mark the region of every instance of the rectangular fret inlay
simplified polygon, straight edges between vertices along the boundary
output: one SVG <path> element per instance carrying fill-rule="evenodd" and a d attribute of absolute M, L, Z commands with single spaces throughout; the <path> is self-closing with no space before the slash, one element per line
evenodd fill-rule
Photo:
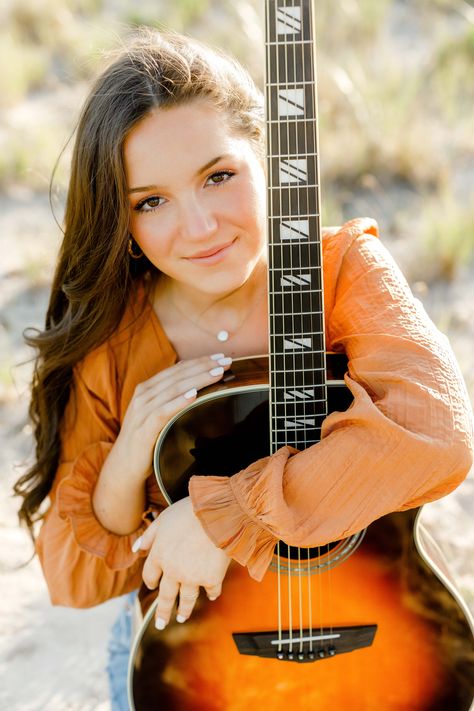
<path fill-rule="evenodd" d="M 290 275 L 280 278 L 280 287 L 293 287 L 294 285 L 301 286 L 311 286 L 311 274 L 299 274 L 297 275 Z"/>
<path fill-rule="evenodd" d="M 305 417 L 307 418 L 301 418 L 293 420 L 285 420 L 284 425 L 285 429 L 298 429 L 301 427 L 314 427 L 316 422 L 314 418 Z"/>
<path fill-rule="evenodd" d="M 307 240 L 309 236 L 309 220 L 302 219 L 304 220 L 295 219 L 295 220 L 282 221 L 280 229 L 280 240 Z"/>
<path fill-rule="evenodd" d="M 277 21 L 277 34 L 280 35 L 297 34 L 301 33 L 301 7 L 281 7 L 277 9 L 276 17 Z"/>
<path fill-rule="evenodd" d="M 287 338 L 284 339 L 284 347 L 285 351 L 288 350 L 296 350 L 311 349 L 312 345 L 312 340 L 313 339 L 309 338 L 302 337 L 298 339 L 296 338 L 291 339 Z"/>
<path fill-rule="evenodd" d="M 310 388 L 308 389 L 294 390 L 290 390 L 286 389 L 284 395 L 284 400 L 290 400 L 294 401 L 298 400 L 305 400 L 314 398 L 314 389 Z"/>
<path fill-rule="evenodd" d="M 294 116 L 305 116 L 305 93 L 303 88 L 292 88 L 290 89 L 279 89 L 278 94 L 278 115 L 280 118 Z"/>
<path fill-rule="evenodd" d="M 308 176 L 307 159 L 287 159 L 280 161 L 280 168 L 279 175 L 281 184 L 295 183 L 302 183 L 307 182 Z"/>

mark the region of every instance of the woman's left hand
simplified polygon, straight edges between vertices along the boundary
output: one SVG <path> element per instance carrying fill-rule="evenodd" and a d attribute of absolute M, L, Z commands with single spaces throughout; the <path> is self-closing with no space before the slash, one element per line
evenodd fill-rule
<path fill-rule="evenodd" d="M 209 539 L 194 512 L 190 498 L 186 497 L 165 509 L 134 545 L 133 550 L 150 550 L 143 568 L 143 581 L 148 588 L 155 589 L 159 584 L 159 588 L 155 617 L 155 624 L 158 629 L 163 629 L 169 621 L 177 598 L 179 597 L 177 620 L 183 622 L 190 617 L 199 593 L 199 587 L 204 587 L 209 599 L 216 599 L 221 593 L 222 583 L 231 559 Z"/>

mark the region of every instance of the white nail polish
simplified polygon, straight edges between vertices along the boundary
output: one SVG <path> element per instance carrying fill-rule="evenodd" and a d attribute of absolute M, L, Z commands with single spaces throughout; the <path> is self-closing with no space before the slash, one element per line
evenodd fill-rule
<path fill-rule="evenodd" d="M 132 551 L 133 553 L 137 553 L 140 549 L 140 548 L 142 541 L 142 536 L 138 537 L 132 546 Z"/>
<path fill-rule="evenodd" d="M 209 374 L 214 377 L 218 376 L 223 374 L 224 371 L 222 367 L 216 367 L 209 371 Z"/>
<path fill-rule="evenodd" d="M 185 622 L 187 618 L 181 615 L 177 615 L 176 619 L 178 623 L 183 623 Z"/>
<path fill-rule="evenodd" d="M 218 353 L 210 356 L 211 359 L 217 361 L 222 358 L 223 358 L 225 354 L 223 353 Z"/>
<path fill-rule="evenodd" d="M 186 399 L 191 399 L 197 396 L 197 390 L 196 388 L 192 388 L 185 393 L 183 397 Z"/>
<path fill-rule="evenodd" d="M 155 625 L 156 629 L 161 630 L 163 630 L 166 626 L 166 622 L 161 618 L 156 618 L 155 623 Z"/>
<path fill-rule="evenodd" d="M 219 365 L 223 366 L 228 365 L 232 363 L 232 358 L 230 357 L 225 357 L 223 358 L 222 358 L 217 361 Z"/>

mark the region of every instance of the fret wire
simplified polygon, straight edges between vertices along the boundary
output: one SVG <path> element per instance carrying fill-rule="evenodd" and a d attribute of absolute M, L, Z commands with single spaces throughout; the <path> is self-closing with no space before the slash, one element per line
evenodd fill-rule
<path fill-rule="evenodd" d="M 296 153 L 298 154 L 294 153 L 272 154 L 272 158 L 292 158 L 296 156 L 300 157 L 303 156 L 315 156 L 319 155 L 312 152 L 305 153 L 300 152 Z"/>
<path fill-rule="evenodd" d="M 289 189 L 301 190 L 311 188 L 318 188 L 320 184 L 302 184 L 299 186 L 288 184 L 276 184 L 274 185 L 268 185 L 266 190 L 281 190 L 282 187 Z"/>
<path fill-rule="evenodd" d="M 286 213 L 275 215 L 270 213 L 269 217 L 272 218 L 271 221 L 272 227 L 274 227 L 272 223 L 278 219 L 286 220 L 290 220 L 296 216 L 293 214 L 284 214 Z M 305 218 L 316 218 L 320 216 L 318 212 L 312 212 L 308 213 L 303 213 L 297 216 L 298 219 Z"/>
<path fill-rule="evenodd" d="M 274 373 L 308 373 L 308 368 L 285 368 L 283 371 L 278 368 L 272 368 Z M 312 373 L 321 373 L 326 371 L 326 368 L 313 368 Z M 319 386 L 327 384 L 325 383 L 318 383 Z"/>
<path fill-rule="evenodd" d="M 278 432 L 292 434 L 296 432 L 300 432 L 301 431 L 296 428 L 275 428 L 274 431 L 276 433 L 280 433 Z M 321 429 L 321 427 L 312 427 L 311 429 L 313 432 Z M 305 440 L 303 441 L 306 441 L 306 437 Z M 303 431 L 302 434 L 304 434 Z"/>
<path fill-rule="evenodd" d="M 295 406 L 302 405 L 319 405 L 326 402 L 325 397 L 320 399 L 314 399 L 302 401 L 293 402 L 287 403 L 281 399 L 277 401 L 278 406 L 279 406 L 275 412 L 279 412 L 283 406 L 287 406 L 295 408 Z M 281 413 L 280 415 L 273 414 L 272 417 L 282 417 Z M 314 416 L 315 411 L 311 412 Z M 297 411 L 298 407 L 294 410 Z"/>
<path fill-rule="evenodd" d="M 311 293 L 322 293 L 322 289 L 312 289 L 308 283 L 308 289 L 293 289 L 289 288 L 287 291 L 283 291 L 271 290 L 269 293 L 272 295 L 276 295 L 280 296 L 290 294 L 302 294 L 307 295 Z M 284 313 L 279 315 L 285 315 Z M 303 312 L 306 313 L 308 312 Z M 321 313 L 323 312 L 318 312 Z"/>
<path fill-rule="evenodd" d="M 306 311 L 302 311 L 280 312 L 274 312 L 271 317 L 290 316 L 315 315 L 322 315 L 323 311 L 310 310 Z M 321 332 L 319 331 L 309 331 L 303 330 L 305 332 L 297 331 L 292 332 L 293 335 L 300 335 L 302 336 Z M 274 296 L 277 292 L 273 292 Z M 306 292 L 307 296 L 310 292 Z"/>
<path fill-rule="evenodd" d="M 294 83 L 295 88 L 298 88 L 299 86 L 314 85 L 314 82 L 310 80 L 306 81 L 299 80 L 295 82 Z M 287 85 L 280 82 L 269 82 L 266 87 L 280 87 L 284 86 L 285 88 L 293 86 L 292 84 Z M 311 121 L 315 121 L 315 119 L 307 119 L 305 120 Z M 288 121 L 287 121 L 283 123 L 288 123 Z"/>
<path fill-rule="evenodd" d="M 271 360 L 275 361 L 276 358 L 284 356 L 295 356 L 295 360 L 297 356 L 307 356 L 311 355 L 316 356 L 318 355 L 322 357 L 324 354 L 324 352 L 320 350 L 314 350 L 308 349 L 306 350 L 302 350 L 290 351 L 286 350 L 280 351 L 275 351 L 272 355 Z M 322 371 L 326 369 L 324 368 L 322 364 L 320 368 L 313 368 L 307 372 L 311 373 L 320 370 Z M 290 368 L 287 370 L 291 371 L 294 369 Z"/>
<path fill-rule="evenodd" d="M 265 42 L 265 47 L 278 46 L 280 46 L 285 45 L 283 46 L 297 45 L 312 44 L 314 40 L 294 40 L 288 42 L 286 41 L 282 43 L 283 42 L 277 41 L 269 41 Z"/>
<path fill-rule="evenodd" d="M 292 116 L 291 119 L 291 123 L 296 123 L 300 124 L 305 122 L 306 121 L 312 121 L 315 119 L 300 117 L 302 118 L 298 118 L 297 116 Z M 280 125 L 286 123 L 290 123 L 290 121 L 282 121 L 279 119 L 272 119 L 268 121 L 267 122 L 267 123 L 272 124 L 276 124 Z"/>

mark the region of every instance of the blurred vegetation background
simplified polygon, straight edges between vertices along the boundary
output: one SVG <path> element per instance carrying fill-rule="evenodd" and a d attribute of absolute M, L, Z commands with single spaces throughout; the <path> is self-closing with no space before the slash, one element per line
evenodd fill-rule
<path fill-rule="evenodd" d="M 355 215 L 370 214 L 378 219 L 385 234 L 394 239 L 410 235 L 410 253 L 402 260 L 411 280 L 453 279 L 459 266 L 472 258 L 474 238 L 473 100 L 474 96 L 474 8 L 464 0 L 320 0 L 316 2 L 322 190 L 325 224 L 336 224 Z M 258 84 L 262 85 L 263 57 L 263 0 L 141 0 L 140 4 L 125 0 L 4 0 L 0 16 L 0 188 L 5 196 L 18 193 L 18 185 L 35 193 L 46 193 L 55 159 L 70 136 L 87 83 L 100 66 L 103 51 L 117 44 L 130 27 L 143 24 L 180 30 L 231 51 L 246 65 Z M 67 180 L 67 153 L 61 161 L 55 187 L 59 203 Z"/>

